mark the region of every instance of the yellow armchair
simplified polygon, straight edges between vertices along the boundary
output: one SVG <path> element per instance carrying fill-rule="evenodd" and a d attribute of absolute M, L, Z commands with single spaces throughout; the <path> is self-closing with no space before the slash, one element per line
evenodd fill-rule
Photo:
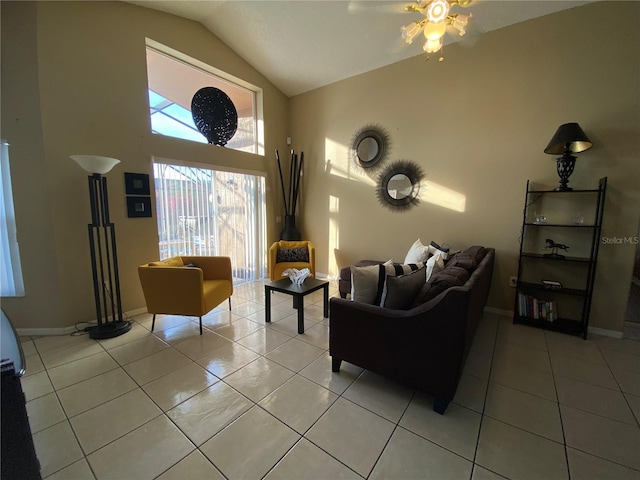
<path fill-rule="evenodd" d="M 200 334 L 202 334 L 202 316 L 229 298 L 229 310 L 231 310 L 231 297 L 233 293 L 233 282 L 230 258 L 221 256 L 183 256 L 170 258 L 162 261 L 145 264 L 138 267 L 139 276 L 148 312 L 153 314 L 152 329 L 153 332 L 156 314 L 167 314 L 191 316 L 198 316 L 200 321 Z"/>
<path fill-rule="evenodd" d="M 280 241 L 274 243 L 271 247 L 269 253 L 269 277 L 272 282 L 281 279 L 284 271 L 289 268 L 294 268 L 299 270 L 305 268 L 309 268 L 312 276 L 315 277 L 315 249 L 311 241 Z M 304 248 L 307 251 L 305 256 Z"/>

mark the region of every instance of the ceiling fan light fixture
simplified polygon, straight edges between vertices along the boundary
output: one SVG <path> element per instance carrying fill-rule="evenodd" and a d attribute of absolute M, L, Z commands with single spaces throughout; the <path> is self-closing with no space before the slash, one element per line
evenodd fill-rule
<path fill-rule="evenodd" d="M 437 38 L 435 39 L 427 39 L 423 46 L 423 50 L 427 53 L 434 53 L 438 51 L 442 48 L 443 44 L 442 42 L 442 38 Z"/>
<path fill-rule="evenodd" d="M 416 36 L 421 32 L 424 22 L 417 22 L 415 21 L 401 27 L 402 37 L 407 44 L 411 44 Z"/>
<path fill-rule="evenodd" d="M 447 26 L 445 22 L 432 23 L 430 22 L 425 25 L 424 30 L 424 35 L 427 40 L 435 40 L 439 39 L 443 37 L 446 31 Z"/>
<path fill-rule="evenodd" d="M 447 17 L 450 8 L 449 4 L 447 0 L 432 0 L 426 8 L 426 16 L 429 22 L 436 23 L 444 21 Z"/>

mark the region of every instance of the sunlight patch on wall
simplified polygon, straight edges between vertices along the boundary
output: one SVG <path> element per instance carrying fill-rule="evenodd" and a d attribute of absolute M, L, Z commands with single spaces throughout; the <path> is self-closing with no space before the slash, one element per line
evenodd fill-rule
<path fill-rule="evenodd" d="M 429 203 L 456 211 L 461 212 L 465 212 L 466 202 L 466 196 L 460 193 L 433 182 L 424 180 L 421 186 L 419 197 L 420 201 Z"/>
<path fill-rule="evenodd" d="M 329 197 L 329 246 L 327 254 L 327 258 L 329 259 L 328 266 L 328 275 L 333 278 L 337 278 L 338 274 L 338 267 L 335 256 L 335 250 L 339 249 L 339 224 L 338 220 L 339 210 L 339 198 L 331 195 Z"/>
<path fill-rule="evenodd" d="M 325 137 L 325 153 L 326 157 L 325 164 L 325 168 L 326 172 L 342 178 L 358 181 L 372 186 L 376 186 L 376 181 L 365 173 L 364 170 L 356 166 L 349 155 L 349 147 Z"/>

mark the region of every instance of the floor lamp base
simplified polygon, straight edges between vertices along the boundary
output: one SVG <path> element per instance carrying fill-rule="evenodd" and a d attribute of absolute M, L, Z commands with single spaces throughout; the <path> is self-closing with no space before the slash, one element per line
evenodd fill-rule
<path fill-rule="evenodd" d="M 121 335 L 129 331 L 132 327 L 131 322 L 127 321 L 118 321 L 114 322 L 108 322 L 101 325 L 96 326 L 89 329 L 89 337 L 93 339 L 104 339 L 116 337 Z"/>

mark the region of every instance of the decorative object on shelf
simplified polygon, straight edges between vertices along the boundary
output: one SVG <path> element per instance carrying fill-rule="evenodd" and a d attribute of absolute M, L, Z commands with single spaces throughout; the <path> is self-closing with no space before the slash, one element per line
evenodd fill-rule
<path fill-rule="evenodd" d="M 70 155 L 89 174 L 88 180 L 92 222 L 88 225 L 89 243 L 91 255 L 92 273 L 97 320 L 98 324 L 88 329 L 90 338 L 95 339 L 112 338 L 123 334 L 130 330 L 132 326 L 130 322 L 123 320 L 117 255 L 115 225 L 110 221 L 107 185 L 107 180 L 104 175 L 121 161 L 113 158 L 91 155 Z"/>
<path fill-rule="evenodd" d="M 546 246 L 543 248 L 552 250 L 552 252 L 548 254 L 545 254 L 545 256 L 563 259 L 565 258 L 562 254 L 558 254 L 558 250 L 563 250 L 565 251 L 569 249 L 569 246 L 563 244 L 555 243 L 553 239 L 548 238 L 545 240 Z"/>
<path fill-rule="evenodd" d="M 303 284 L 305 279 L 311 275 L 309 268 L 304 268 L 300 270 L 293 268 L 289 268 L 283 272 L 282 276 L 288 276 L 292 283 L 298 285 Z"/>
<path fill-rule="evenodd" d="M 450 13 L 450 9 L 454 6 L 458 5 L 462 7 L 468 6 L 472 0 L 419 0 L 414 4 L 408 5 L 403 10 L 407 12 L 420 12 L 425 18 L 421 20 L 412 22 L 406 25 L 401 28 L 402 37 L 407 44 L 411 44 L 417 35 L 423 32 L 425 39 L 423 46 L 423 50 L 428 54 L 440 51 L 439 61 L 443 61 L 444 57 L 442 56 L 443 38 L 449 27 L 460 36 L 464 36 L 468 22 L 473 14 L 465 15 L 454 13 Z"/>
<path fill-rule="evenodd" d="M 534 212 L 534 223 L 539 224 L 545 224 L 547 223 L 547 219 L 545 215 Z"/>
<path fill-rule="evenodd" d="M 584 223 L 584 215 L 583 215 L 579 213 L 572 216 L 572 221 L 574 225 L 583 225 Z"/>
<path fill-rule="evenodd" d="M 549 280 L 542 280 L 542 282 L 545 288 L 549 290 L 558 290 L 562 289 L 562 283 L 557 281 Z"/>
<path fill-rule="evenodd" d="M 301 178 L 303 174 L 304 158 L 304 152 L 301 152 L 299 162 L 298 156 L 292 148 L 291 153 L 291 159 L 289 173 L 289 185 L 285 192 L 285 185 L 279 153 L 277 148 L 275 152 L 277 161 L 285 211 L 285 228 L 281 231 L 280 240 L 296 241 L 301 239 L 301 235 L 295 224 L 295 215 L 297 207 Z"/>
<path fill-rule="evenodd" d="M 150 195 L 150 188 L 149 175 L 145 174 L 125 172 L 125 193 L 128 195 L 143 195 L 147 196 Z"/>
<path fill-rule="evenodd" d="M 389 148 L 389 136 L 385 129 L 378 125 L 366 125 L 356 132 L 351 143 L 351 154 L 356 164 L 363 168 L 370 169 L 375 169 L 384 161 L 388 154 Z"/>
<path fill-rule="evenodd" d="M 214 87 L 204 87 L 197 91 L 192 100 L 191 105 L 191 109 L 194 122 L 201 134 L 207 138 L 208 143 L 220 146 L 225 146 L 229 140 L 233 137 L 237 129 L 238 119 L 236 108 L 228 95 L 221 90 Z"/>
<path fill-rule="evenodd" d="M 379 177 L 376 193 L 379 201 L 383 206 L 395 211 L 401 211 L 409 209 L 418 205 L 419 201 L 418 195 L 420 188 L 420 183 L 424 176 L 422 169 L 416 164 L 407 160 L 398 160 L 386 168 Z"/>
<path fill-rule="evenodd" d="M 151 198 L 148 196 L 127 196 L 127 211 L 129 219 L 130 218 L 152 217 L 151 204 Z"/>
<path fill-rule="evenodd" d="M 557 158 L 557 172 L 560 178 L 560 184 L 554 191 L 569 191 L 573 190 L 568 184 L 568 180 L 574 169 L 576 157 L 571 154 L 575 153 L 579 153 L 587 150 L 592 147 L 592 143 L 581 128 L 578 123 L 567 123 L 560 126 L 557 130 L 547 146 L 543 151 L 548 154 L 562 154 L 562 156 Z"/>

